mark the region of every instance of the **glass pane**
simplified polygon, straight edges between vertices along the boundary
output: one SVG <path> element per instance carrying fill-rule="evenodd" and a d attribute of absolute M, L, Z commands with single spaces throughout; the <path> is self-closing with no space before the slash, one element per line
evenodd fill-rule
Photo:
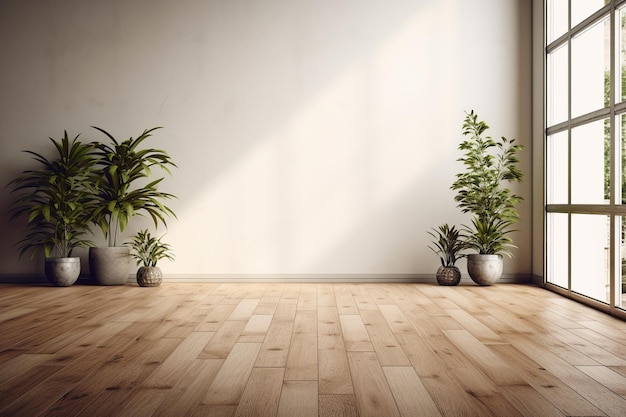
<path fill-rule="evenodd" d="M 572 41 L 572 66 L 571 70 L 572 82 L 572 118 L 609 106 L 607 82 L 610 75 L 610 22 L 607 17 L 575 37 Z"/>
<path fill-rule="evenodd" d="M 560 286 L 564 288 L 568 288 L 568 277 L 569 273 L 568 262 L 568 215 L 563 213 L 549 213 L 547 217 L 547 255 L 546 276 L 547 282 Z"/>
<path fill-rule="evenodd" d="M 605 140 L 605 120 L 600 120 L 572 129 L 571 137 L 571 203 L 576 204 L 609 204 L 610 190 L 606 181 L 610 167 L 608 158 L 607 148 L 608 144 Z"/>
<path fill-rule="evenodd" d="M 585 19 L 590 16 L 601 8 L 605 5 L 609 3 L 609 0 L 571 0 L 572 23 L 572 27 L 573 27 L 580 23 Z"/>
<path fill-rule="evenodd" d="M 553 41 L 565 33 L 568 29 L 568 0 L 549 0 L 547 3 L 547 38 L 548 43 Z"/>
<path fill-rule="evenodd" d="M 623 243 L 626 236 L 626 217 L 618 217 L 616 223 L 620 225 L 621 230 L 619 231 L 620 235 L 619 255 L 619 268 L 616 274 L 618 277 L 617 293 L 618 295 L 615 299 L 615 303 L 616 307 L 623 308 L 626 306 L 626 245 Z"/>
<path fill-rule="evenodd" d="M 622 29 L 617 32 L 616 46 L 617 44 L 619 47 L 620 55 L 618 64 L 621 68 L 620 72 L 621 76 L 616 81 L 616 92 L 615 97 L 617 102 L 626 100 L 626 36 L 624 36 L 626 33 L 626 6 L 621 8 L 617 14 L 617 16 L 620 20 L 616 26 Z"/>
<path fill-rule="evenodd" d="M 566 43 L 548 55 L 547 82 L 547 117 L 548 127 L 567 120 L 568 116 L 568 47 Z"/>
<path fill-rule="evenodd" d="M 602 302 L 608 303 L 610 298 L 609 278 L 610 274 L 609 261 L 609 237 L 610 225 L 608 215 L 573 214 L 571 221 L 571 279 L 572 291 L 576 292 Z"/>
<path fill-rule="evenodd" d="M 547 204 L 566 204 L 568 200 L 568 159 L 569 155 L 568 148 L 568 132 L 564 131 L 547 137 Z"/>
<path fill-rule="evenodd" d="M 616 126 L 619 125 L 619 131 L 616 131 L 616 135 L 619 139 L 621 150 L 621 157 L 616 162 L 616 171 L 621 173 L 621 181 L 619 181 L 619 189 L 615 190 L 616 194 L 621 196 L 621 204 L 626 204 L 626 114 L 616 117 Z M 606 135 L 610 137 L 608 127 Z"/>

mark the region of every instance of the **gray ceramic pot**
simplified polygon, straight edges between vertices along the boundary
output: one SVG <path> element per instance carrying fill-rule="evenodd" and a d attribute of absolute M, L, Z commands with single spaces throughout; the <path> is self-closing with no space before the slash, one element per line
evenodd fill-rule
<path fill-rule="evenodd" d="M 126 283 L 129 277 L 131 262 L 129 247 L 123 246 L 121 247 L 91 247 L 89 250 L 89 267 L 91 275 L 95 283 L 99 285 L 122 285 Z"/>
<path fill-rule="evenodd" d="M 52 285 L 59 286 L 71 286 L 76 282 L 80 274 L 80 257 L 69 257 L 65 258 L 55 257 L 45 258 L 45 275 L 47 279 Z"/>

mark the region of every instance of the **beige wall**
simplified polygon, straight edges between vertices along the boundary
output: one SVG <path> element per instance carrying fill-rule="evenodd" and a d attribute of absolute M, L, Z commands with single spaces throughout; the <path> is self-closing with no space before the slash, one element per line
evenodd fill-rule
<path fill-rule="evenodd" d="M 516 137 L 527 146 L 522 166 L 528 177 L 518 190 L 526 199 L 521 208 L 522 221 L 514 238 L 519 250 L 505 264 L 505 275 L 527 275 L 537 270 L 532 249 L 532 123 L 531 2 L 524 0 L 339 0 L 203 0 L 124 0 L 90 1 L 0 0 L 0 181 L 3 185 L 31 162 L 21 149 L 47 150 L 47 136 L 59 137 L 65 129 L 86 139 L 99 138 L 89 126 L 99 126 L 122 138 L 139 134 L 145 127 L 164 126 L 155 136 L 152 145 L 168 150 L 180 168 L 162 185 L 180 198 L 171 205 L 180 218 L 171 222 L 166 239 L 176 250 L 176 261 L 159 265 L 170 278 L 199 278 L 221 276 L 318 276 L 367 275 L 381 277 L 432 275 L 439 263 L 426 246 L 431 241 L 425 231 L 444 222 L 460 224 L 468 220 L 456 208 L 449 187 L 460 167 L 457 148 L 464 111 L 473 109 L 492 126 L 492 136 Z M 40 264 L 18 259 L 13 244 L 20 237 L 23 224 L 0 217 L 0 276 L 41 272 Z M 10 196 L 2 187 L 0 208 L 4 214 Z M 139 219 L 131 228 L 147 225 Z"/>

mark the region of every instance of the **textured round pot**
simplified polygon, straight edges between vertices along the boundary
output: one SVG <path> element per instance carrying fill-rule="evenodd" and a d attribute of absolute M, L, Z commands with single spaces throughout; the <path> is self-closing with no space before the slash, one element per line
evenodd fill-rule
<path fill-rule="evenodd" d="M 503 269 L 503 259 L 501 255 L 472 254 L 467 256 L 467 266 L 468 272 L 472 280 L 479 285 L 485 286 L 492 285 L 501 277 Z"/>
<path fill-rule="evenodd" d="M 147 266 L 141 266 L 137 271 L 136 277 L 138 285 L 144 287 L 152 287 L 159 286 L 162 281 L 162 272 L 159 267 L 155 266 L 145 267 Z"/>
<path fill-rule="evenodd" d="M 439 285 L 448 286 L 453 286 L 458 285 L 461 279 L 461 273 L 458 267 L 454 266 L 440 266 L 436 273 L 436 278 Z"/>
<path fill-rule="evenodd" d="M 91 247 L 89 250 L 89 267 L 91 275 L 96 284 L 101 285 L 122 285 L 127 282 L 131 263 L 129 248 L 125 246 L 120 247 Z"/>
<path fill-rule="evenodd" d="M 45 275 L 47 279 L 52 285 L 59 286 L 71 286 L 76 282 L 80 274 L 80 257 L 72 257 L 64 258 L 52 257 L 45 259 Z"/>

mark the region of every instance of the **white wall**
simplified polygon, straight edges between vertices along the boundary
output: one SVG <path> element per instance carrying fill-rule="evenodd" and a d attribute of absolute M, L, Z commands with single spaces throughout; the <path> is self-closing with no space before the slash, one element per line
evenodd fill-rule
<path fill-rule="evenodd" d="M 176 249 L 176 262 L 160 264 L 166 275 L 175 278 L 198 278 L 225 275 L 306 275 L 371 274 L 381 276 L 433 274 L 439 261 L 425 246 L 431 241 L 425 231 L 444 222 L 460 224 L 468 220 L 456 208 L 449 187 L 459 169 L 457 146 L 465 110 L 473 109 L 492 126 L 492 136 L 516 137 L 528 147 L 522 158 L 527 180 L 517 189 L 526 199 L 521 208 L 522 221 L 514 238 L 519 249 L 505 265 L 505 275 L 531 274 L 531 258 L 531 2 L 523 0 L 330 0 L 176 0 L 101 0 L 0 0 L 0 183 L 5 184 L 31 162 L 21 149 L 47 150 L 47 136 L 59 137 L 65 129 L 86 139 L 99 138 L 89 126 L 99 126 L 124 139 L 156 125 L 165 127 L 154 136 L 152 145 L 168 150 L 179 167 L 161 188 L 180 197 L 170 205 L 178 214 L 165 239 Z M 22 234 L 23 223 L 11 223 L 4 213 L 0 219 L 0 276 L 41 272 L 41 264 L 18 259 L 13 244 Z M 5 213 L 10 196 L 1 188 L 0 210 Z M 133 230 L 148 224 L 138 220 Z"/>

